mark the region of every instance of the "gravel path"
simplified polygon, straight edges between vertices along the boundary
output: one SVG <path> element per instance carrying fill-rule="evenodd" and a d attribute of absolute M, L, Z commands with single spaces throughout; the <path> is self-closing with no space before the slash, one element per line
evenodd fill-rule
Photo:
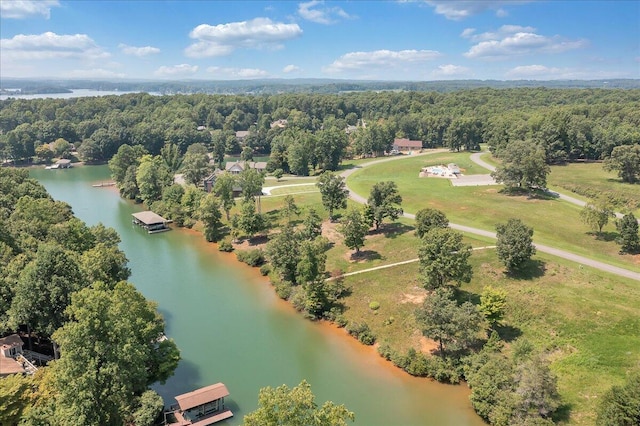
<path fill-rule="evenodd" d="M 608 272 L 622 277 L 640 281 L 640 273 L 581 256 L 567 251 L 544 245 L 539 244 L 535 244 L 537 250 L 541 252 L 549 254 L 600 270 Z M 450 227 L 457 230 L 494 239 L 496 238 L 495 232 L 487 231 L 482 229 L 456 224 L 450 223 Z M 347 170 L 341 173 L 342 177 L 346 178 L 357 170 L 384 162 L 402 159 L 404 156 L 397 156 L 374 161 L 362 165 L 352 169 Z M 476 153 L 471 155 L 472 160 L 478 164 L 490 170 L 495 170 L 495 167 L 483 161 L 479 158 L 482 153 Z M 351 198 L 358 203 L 365 204 L 367 200 L 347 187 Z M 449 151 L 445 149 L 438 149 L 414 155 L 426 155 Z M 415 215 L 406 213 L 402 216 L 415 220 Z"/>

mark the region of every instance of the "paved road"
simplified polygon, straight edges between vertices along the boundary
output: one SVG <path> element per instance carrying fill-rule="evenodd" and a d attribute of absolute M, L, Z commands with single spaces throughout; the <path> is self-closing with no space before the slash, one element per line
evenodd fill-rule
<path fill-rule="evenodd" d="M 551 195 L 560 199 L 579 206 L 584 207 L 586 204 L 586 202 L 568 195 L 560 193 L 553 191 L 546 191 Z M 471 155 L 470 159 L 477 164 L 489 170 L 494 171 L 496 168 L 481 159 L 481 155 L 485 152 L 479 152 Z M 622 218 L 623 214 L 615 211 L 615 216 L 618 218 Z M 639 224 L 640 223 L 640 219 L 638 219 Z"/>
<path fill-rule="evenodd" d="M 541 252 L 549 254 L 587 266 L 614 274 L 623 277 L 635 280 L 640 281 L 640 273 L 581 256 L 567 251 L 544 245 L 539 244 L 535 244 L 536 249 Z M 496 238 L 496 233 L 463 225 L 450 223 L 450 227 L 457 230 L 494 239 Z M 370 162 L 355 168 L 347 170 L 341 173 L 342 177 L 346 178 L 357 170 L 384 162 L 389 161 L 398 160 L 407 157 L 401 156 L 390 157 Z M 347 187 L 351 198 L 356 202 L 364 204 L 367 200 Z M 482 166 L 490 170 L 495 168 L 478 158 L 473 159 L 474 156 L 479 157 L 481 153 L 476 154 L 472 154 L 472 159 Z M 449 151 L 440 149 L 438 150 L 432 150 L 414 155 L 427 155 Z M 415 220 L 415 215 L 406 213 L 403 216 Z"/>

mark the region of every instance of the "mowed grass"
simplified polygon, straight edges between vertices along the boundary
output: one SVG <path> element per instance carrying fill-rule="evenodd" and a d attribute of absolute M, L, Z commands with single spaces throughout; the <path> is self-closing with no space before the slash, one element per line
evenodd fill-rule
<path fill-rule="evenodd" d="M 602 163 L 572 163 L 562 166 L 552 166 L 548 181 L 549 186 L 561 192 L 570 192 L 578 198 L 587 201 L 604 194 L 612 196 L 618 200 L 617 206 L 623 210 L 630 210 L 638 217 L 640 213 L 640 184 L 632 184 L 624 183 L 617 177 L 617 173 L 605 171 Z"/>
<path fill-rule="evenodd" d="M 486 170 L 472 163 L 469 159 L 469 153 L 445 153 L 432 155 L 411 157 L 401 160 L 373 165 L 354 172 L 348 179 L 349 188 L 366 197 L 374 183 L 388 180 L 395 181 L 403 200 L 402 206 L 406 213 L 414 213 L 423 208 L 435 208 L 444 212 L 451 222 L 494 231 L 497 223 L 504 223 L 510 218 L 518 218 L 535 230 L 534 239 L 538 243 L 549 245 L 635 271 L 640 271 L 640 256 L 619 255 L 619 246 L 613 241 L 616 231 L 614 224 L 610 223 L 604 230 L 608 234 L 608 239 L 597 239 L 590 234 L 590 230 L 580 219 L 581 207 L 555 199 L 532 199 L 526 196 L 511 196 L 500 193 L 501 186 L 453 187 L 448 179 L 438 178 L 419 178 L 418 174 L 421 168 L 429 165 L 455 163 L 460 166 L 465 174 L 487 173 Z"/>
<path fill-rule="evenodd" d="M 580 268 L 573 264 L 542 256 L 534 256 L 534 270 L 544 270 L 544 274 L 535 274 L 527 279 L 517 279 L 506 276 L 493 248 L 473 252 L 471 259 L 474 271 L 472 282 L 461 287 L 462 296 L 476 302 L 486 285 L 507 290 L 508 306 L 501 333 L 508 339 L 521 338 L 527 339 L 539 350 L 549 352 L 553 370 L 557 374 L 563 402 L 570 406 L 570 424 L 593 424 L 599 396 L 612 385 L 620 383 L 624 379 L 626 372 L 640 364 L 640 287 L 636 283 L 588 268 Z M 422 337 L 415 320 L 415 312 L 428 293 L 421 286 L 418 262 L 390 268 L 368 272 L 344 278 L 352 293 L 343 301 L 347 308 L 344 315 L 349 321 L 368 324 L 377 336 L 379 343 L 387 343 L 397 350 L 406 350 L 411 347 L 428 351 L 433 345 Z M 368 307 L 371 301 L 379 302 L 380 308 L 374 311 Z M 381 255 L 387 257 L 393 256 L 383 251 Z"/>

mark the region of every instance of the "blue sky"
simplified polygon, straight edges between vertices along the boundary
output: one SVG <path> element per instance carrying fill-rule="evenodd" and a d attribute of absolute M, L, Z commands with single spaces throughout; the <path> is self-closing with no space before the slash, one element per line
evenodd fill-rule
<path fill-rule="evenodd" d="M 434 80 L 467 79 L 519 80 L 640 78 L 640 1 L 527 1 L 523 0 L 449 1 L 424 0 L 378 1 L 185 1 L 0 0 L 0 77 L 92 78 L 97 79 L 192 79 L 225 80 L 265 78 L 320 78 L 430 81 Z"/>

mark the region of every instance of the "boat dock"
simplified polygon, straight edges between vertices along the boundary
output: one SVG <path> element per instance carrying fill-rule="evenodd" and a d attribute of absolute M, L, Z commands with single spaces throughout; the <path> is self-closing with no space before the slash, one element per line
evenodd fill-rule
<path fill-rule="evenodd" d="M 173 222 L 164 218 L 151 211 L 144 211 L 142 212 L 132 214 L 133 218 L 132 222 L 137 225 L 147 230 L 148 233 L 151 234 L 170 230 L 168 224 Z"/>
<path fill-rule="evenodd" d="M 178 404 L 172 406 L 164 414 L 165 419 L 164 424 L 168 426 L 207 426 L 229 418 L 233 416 L 231 410 L 225 407 L 224 398 L 230 395 L 224 383 L 217 383 L 175 397 Z"/>

